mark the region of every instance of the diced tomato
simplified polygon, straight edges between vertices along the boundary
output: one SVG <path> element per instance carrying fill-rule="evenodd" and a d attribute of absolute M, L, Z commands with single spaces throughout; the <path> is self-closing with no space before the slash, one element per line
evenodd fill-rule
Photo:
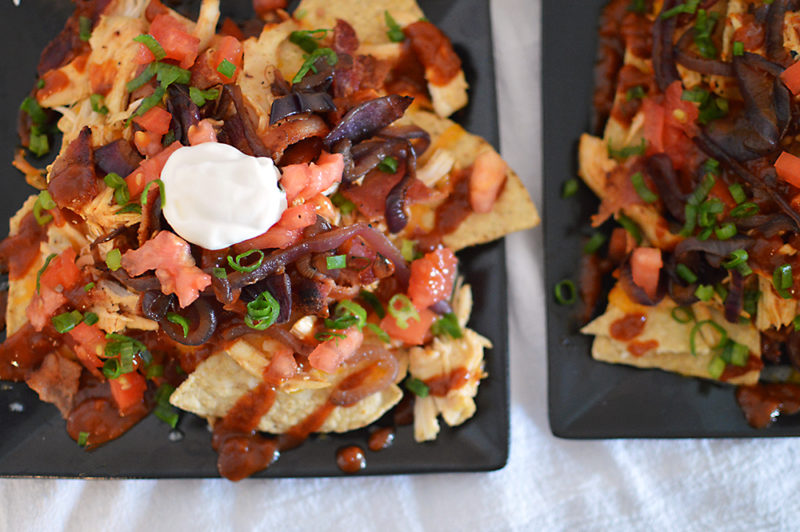
<path fill-rule="evenodd" d="M 134 134 L 134 144 L 139 152 L 143 155 L 149 157 L 153 157 L 163 150 L 161 139 L 162 139 L 162 135 L 147 131 L 136 131 Z"/>
<path fill-rule="evenodd" d="M 97 368 L 103 367 L 103 363 L 99 357 L 104 354 L 107 341 L 103 332 L 95 325 L 90 325 L 82 322 L 67 332 L 76 343 L 74 349 L 77 356 L 80 361 L 87 369 L 98 377 L 101 375 Z"/>
<path fill-rule="evenodd" d="M 156 106 L 150 109 L 141 116 L 134 117 L 134 122 L 146 130 L 161 135 L 166 134 L 169 130 L 170 124 L 172 120 L 172 115 L 164 107 Z"/>
<path fill-rule="evenodd" d="M 145 13 L 145 17 L 150 23 L 160 14 L 167 14 L 169 11 L 167 7 L 159 0 L 150 0 L 146 8 Z"/>
<path fill-rule="evenodd" d="M 453 251 L 445 247 L 426 254 L 425 256 L 412 262 L 408 291 L 408 295 L 417 308 L 427 308 L 433 304 L 449 297 L 452 291 L 456 273 L 458 261 Z"/>
<path fill-rule="evenodd" d="M 666 108 L 665 120 L 666 124 L 674 127 L 683 131 L 690 136 L 696 133 L 697 128 L 695 122 L 698 119 L 699 113 L 698 105 L 689 101 L 682 100 L 683 92 L 683 87 L 681 81 L 675 81 L 669 86 L 665 92 L 665 110 Z"/>
<path fill-rule="evenodd" d="M 26 309 L 26 315 L 29 321 L 35 330 L 40 331 L 44 328 L 57 309 L 58 309 L 68 301 L 64 295 L 48 287 L 42 287 L 39 292 L 33 298 Z"/>
<path fill-rule="evenodd" d="M 661 254 L 661 250 L 657 248 L 640 248 L 634 249 L 631 259 L 632 274 L 634 283 L 645 291 L 645 292 L 651 299 L 655 299 L 658 291 L 660 272 L 663 265 Z"/>
<path fill-rule="evenodd" d="M 688 164 L 696 150 L 690 138 L 696 135 L 697 131 L 696 121 L 699 114 L 698 106 L 692 102 L 680 100 L 684 90 L 679 80 L 669 86 L 661 102 L 651 98 L 644 98 L 642 105 L 642 110 L 645 118 L 643 134 L 647 144 L 647 154 L 666 153 L 671 159 L 675 168 L 683 168 Z"/>
<path fill-rule="evenodd" d="M 469 180 L 469 198 L 471 207 L 475 212 L 482 213 L 490 212 L 499 194 L 501 187 L 505 182 L 508 165 L 494 150 L 488 150 L 479 154 L 474 163 Z"/>
<path fill-rule="evenodd" d="M 172 59 L 180 62 L 181 67 L 187 69 L 193 65 L 198 55 L 200 40 L 191 34 L 180 20 L 168 14 L 159 14 L 153 19 L 150 29 L 150 33 L 159 43 L 164 49 L 167 59 Z"/>
<path fill-rule="evenodd" d="M 132 408 L 138 405 L 142 402 L 144 394 L 147 388 L 147 384 L 145 378 L 140 374 L 135 372 L 120 375 L 118 378 L 109 380 L 112 396 L 117 404 L 121 416 L 123 416 L 130 412 Z"/>
<path fill-rule="evenodd" d="M 793 94 L 797 94 L 800 93 L 800 62 L 796 62 L 783 71 L 780 78 Z"/>
<path fill-rule="evenodd" d="M 136 53 L 134 57 L 134 62 L 139 65 L 148 64 L 155 60 L 155 55 L 150 51 L 148 47 L 141 43 L 136 43 L 137 47 Z"/>
<path fill-rule="evenodd" d="M 273 353 L 269 365 L 264 373 L 265 381 L 275 384 L 279 383 L 294 376 L 297 372 L 298 367 L 292 351 L 287 348 L 277 350 Z"/>
<path fill-rule="evenodd" d="M 208 142 L 217 142 L 216 134 L 210 119 L 203 119 L 196 125 L 191 125 L 188 130 L 187 135 L 190 145 L 194 146 L 200 144 Z"/>
<path fill-rule="evenodd" d="M 405 330 L 399 327 L 394 317 L 388 313 L 381 321 L 380 326 L 389 336 L 410 345 L 422 345 L 428 335 L 430 327 L 437 315 L 432 311 L 428 309 L 418 309 L 420 320 L 411 319 L 407 321 L 408 326 Z"/>
<path fill-rule="evenodd" d="M 130 193 L 132 197 L 139 195 L 143 190 L 147 183 L 159 178 L 165 164 L 170 155 L 182 146 L 179 140 L 175 142 L 160 152 L 156 155 L 141 162 L 139 167 L 126 178 Z"/>
<path fill-rule="evenodd" d="M 287 195 L 287 201 L 291 204 L 297 199 L 307 200 L 328 189 L 336 183 L 341 182 L 342 174 L 344 167 L 344 160 L 342 154 L 331 154 L 324 152 L 318 158 L 317 163 L 289 165 L 283 168 L 280 182 Z"/>
<path fill-rule="evenodd" d="M 609 242 L 608 255 L 609 259 L 616 264 L 621 263 L 624 259 L 635 247 L 635 241 L 633 237 L 628 231 L 621 227 L 613 229 Z"/>
<path fill-rule="evenodd" d="M 75 263 L 76 255 L 75 249 L 68 248 L 57 256 L 53 258 L 48 266 L 42 274 L 40 280 L 40 287 L 45 287 L 55 289 L 60 287 L 64 290 L 68 290 L 72 288 L 80 281 L 81 275 L 80 270 Z"/>
<path fill-rule="evenodd" d="M 263 234 L 235 245 L 235 251 L 239 253 L 253 249 L 286 248 L 296 243 L 302 235 L 302 230 L 316 222 L 316 212 L 315 205 L 311 203 L 307 203 L 287 208 L 280 220 Z"/>
<path fill-rule="evenodd" d="M 774 166 L 779 177 L 795 187 L 800 188 L 800 158 L 787 152 L 782 152 L 776 161 Z"/>
<path fill-rule="evenodd" d="M 267 14 L 271 11 L 278 9 L 285 9 L 288 4 L 288 0 L 253 0 L 254 11 L 260 18 Z"/>
<path fill-rule="evenodd" d="M 730 209 L 734 208 L 737 204 L 731 195 L 729 190 L 722 180 L 717 179 L 712 189 L 708 192 L 710 197 L 714 197 L 722 201 L 726 209 L 725 214 Z"/>
<path fill-rule="evenodd" d="M 127 251 L 122 257 L 122 266 L 131 276 L 137 276 L 149 270 L 155 270 L 155 274 L 161 284 L 162 292 L 166 294 L 173 293 L 177 295 L 181 307 L 187 307 L 199 297 L 199 292 L 211 285 L 211 276 L 197 268 L 188 243 L 170 231 L 162 231 L 154 238 L 145 242 L 139 249 Z"/>
<path fill-rule="evenodd" d="M 664 127 L 664 108 L 651 98 L 645 98 L 642 103 L 642 111 L 645 116 L 643 134 L 647 142 L 648 153 L 662 153 L 664 149 L 663 133 Z"/>
<path fill-rule="evenodd" d="M 308 358 L 309 362 L 312 367 L 328 373 L 334 373 L 340 364 L 352 356 L 361 345 L 363 338 L 363 334 L 355 325 L 340 333 L 344 335 L 344 338 L 335 337 L 320 344 L 309 354 Z"/>
<path fill-rule="evenodd" d="M 227 35 L 220 39 L 215 51 L 213 63 L 214 67 L 224 82 L 231 82 L 236 78 L 242 66 L 242 62 L 243 48 L 241 42 L 235 37 Z M 225 59 L 236 67 L 233 77 L 229 77 L 218 71 L 220 65 Z"/>

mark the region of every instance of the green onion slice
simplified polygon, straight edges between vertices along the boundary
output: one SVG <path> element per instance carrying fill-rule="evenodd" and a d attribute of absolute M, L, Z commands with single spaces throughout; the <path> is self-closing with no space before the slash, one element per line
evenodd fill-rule
<path fill-rule="evenodd" d="M 616 221 L 625 229 L 629 232 L 636 242 L 637 244 L 641 243 L 642 239 L 641 231 L 638 225 L 634 221 L 624 214 L 620 212 L 617 216 Z"/>
<path fill-rule="evenodd" d="M 409 375 L 404 382 L 405 388 L 417 396 L 421 398 L 427 397 L 429 394 L 429 387 L 421 380 L 415 377 Z"/>
<path fill-rule="evenodd" d="M 144 188 L 141 194 L 141 206 L 143 210 L 145 208 L 147 203 L 150 189 L 154 184 L 158 186 L 160 194 L 161 205 L 163 209 L 166 204 L 165 189 L 164 182 L 160 179 L 156 179 L 147 183 Z"/>
<path fill-rule="evenodd" d="M 742 218 L 751 216 L 757 214 L 760 210 L 758 204 L 751 202 L 745 202 L 733 208 L 730 212 L 731 217 L 738 218 Z"/>
<path fill-rule="evenodd" d="M 335 66 L 338 61 L 338 56 L 331 48 L 318 48 L 308 55 L 300 69 L 292 80 L 292 84 L 297 83 L 302 80 L 309 71 L 317 72 L 316 68 L 314 64 L 319 58 L 324 57 L 330 66 Z"/>
<path fill-rule="evenodd" d="M 709 364 L 707 369 L 710 375 L 714 379 L 719 379 L 723 373 L 725 369 L 726 365 L 725 361 L 719 356 L 715 356 Z"/>
<path fill-rule="evenodd" d="M 636 172 L 630 177 L 635 190 L 641 199 L 647 203 L 655 203 L 658 199 L 658 195 L 653 192 L 647 185 L 644 180 L 644 175 L 640 172 Z"/>
<path fill-rule="evenodd" d="M 366 327 L 376 335 L 382 342 L 387 344 L 391 342 L 390 338 L 386 332 L 374 323 L 366 323 Z"/>
<path fill-rule="evenodd" d="M 572 197 L 577 193 L 579 188 L 579 184 L 577 179 L 571 178 L 564 182 L 562 189 L 562 198 L 566 199 Z"/>
<path fill-rule="evenodd" d="M 583 252 L 588 255 L 593 254 L 599 250 L 602 247 L 606 240 L 606 235 L 598 232 L 593 234 L 586 243 L 583 248 Z"/>
<path fill-rule="evenodd" d="M 695 320 L 695 316 L 691 307 L 683 307 L 676 307 L 671 310 L 671 315 L 674 320 L 679 323 L 685 324 Z"/>
<path fill-rule="evenodd" d="M 388 11 L 384 11 L 384 17 L 386 24 L 388 28 L 387 35 L 391 42 L 403 42 L 405 39 L 405 34 L 403 33 L 402 29 Z"/>
<path fill-rule="evenodd" d="M 43 265 L 37 273 L 36 280 L 36 293 L 40 292 L 41 277 L 44 272 L 54 257 L 58 256 L 54 253 L 52 253 L 47 256 Z"/>
<path fill-rule="evenodd" d="M 95 324 L 99 321 L 99 317 L 96 313 L 92 312 L 87 312 L 83 319 L 83 322 L 90 326 Z"/>
<path fill-rule="evenodd" d="M 230 256 L 227 257 L 228 264 L 233 269 L 240 272 L 248 273 L 257 269 L 262 263 L 265 256 L 262 250 L 254 249 L 235 256 L 235 259 Z M 259 256 L 255 262 L 249 265 L 242 265 L 240 261 L 254 254 L 258 254 Z"/>
<path fill-rule="evenodd" d="M 179 314 L 174 312 L 168 312 L 166 316 L 167 320 L 170 322 L 180 326 L 182 328 L 184 339 L 188 336 L 190 325 L 187 319 Z"/>
<path fill-rule="evenodd" d="M 65 333 L 71 330 L 83 320 L 82 314 L 76 310 L 63 313 L 52 317 L 51 321 L 56 331 L 60 333 Z"/>
<path fill-rule="evenodd" d="M 221 279 L 227 279 L 227 271 L 222 267 L 217 267 L 213 268 L 213 274 L 216 278 Z"/>
<path fill-rule="evenodd" d="M 570 305 L 576 302 L 577 298 L 577 289 L 575 283 L 569 279 L 565 279 L 556 284 L 553 292 L 558 303 L 562 305 Z"/>
<path fill-rule="evenodd" d="M 409 320 L 420 321 L 419 313 L 409 298 L 403 294 L 396 294 L 389 300 L 388 309 L 389 314 L 395 319 L 397 326 L 401 329 L 407 329 L 409 326 Z"/>
<path fill-rule="evenodd" d="M 732 197 L 737 204 L 743 203 L 747 198 L 746 194 L 743 188 L 740 184 L 736 183 L 728 187 L 730 193 Z"/>
<path fill-rule="evenodd" d="M 714 349 L 718 349 L 725 345 L 728 339 L 727 333 L 725 329 L 715 322 L 711 320 L 704 320 L 696 323 L 690 333 L 690 350 L 693 356 L 697 356 L 696 343 L 696 335 L 705 326 L 712 327 L 720 337 L 720 338 L 716 345 L 710 346 Z"/>
<path fill-rule="evenodd" d="M 347 255 L 335 255 L 326 257 L 326 266 L 328 270 L 332 270 L 345 268 L 347 265 Z"/>
<path fill-rule="evenodd" d="M 397 172 L 398 165 L 398 161 L 395 157 L 389 156 L 385 156 L 378 165 L 378 169 L 385 173 L 393 174 Z"/>
<path fill-rule="evenodd" d="M 83 447 L 87 445 L 88 443 L 89 433 L 84 431 L 80 431 L 78 436 L 77 443 L 79 446 Z"/>
<path fill-rule="evenodd" d="M 152 35 L 146 34 L 141 34 L 133 39 L 133 40 L 146 46 L 150 52 L 154 55 L 156 61 L 160 61 L 166 57 L 166 53 L 164 49 L 156 39 Z"/>
<path fill-rule="evenodd" d="M 257 330 L 264 330 L 271 326 L 277 319 L 280 313 L 280 304 L 272 295 L 269 291 L 264 291 L 254 300 L 247 304 L 247 313 L 245 316 L 245 322 L 247 326 Z"/>
<path fill-rule="evenodd" d="M 33 207 L 33 213 L 37 223 L 42 227 L 53 220 L 53 217 L 50 213 L 42 214 L 42 211 L 47 211 L 56 208 L 56 204 L 49 192 L 46 190 L 41 190 Z"/>
<path fill-rule="evenodd" d="M 371 306 L 379 318 L 383 319 L 386 315 L 386 311 L 378 298 L 372 293 L 362 289 L 359 294 L 360 297 Z"/>
<path fill-rule="evenodd" d="M 731 238 L 737 234 L 737 229 L 735 224 L 731 222 L 725 222 L 719 226 L 715 229 L 715 233 L 718 240 L 726 240 Z"/>
<path fill-rule="evenodd" d="M 431 330 L 435 336 L 441 336 L 448 335 L 453 338 L 457 339 L 462 338 L 463 334 L 457 318 L 454 313 L 451 312 L 444 315 L 433 323 Z"/>
<path fill-rule="evenodd" d="M 121 254 L 120 249 L 114 248 L 107 253 L 105 261 L 110 270 L 117 271 L 121 266 Z"/>
<path fill-rule="evenodd" d="M 203 107 L 208 101 L 212 101 L 218 98 L 220 93 L 218 89 L 214 89 L 202 90 L 195 87 L 190 87 L 189 90 L 190 99 L 199 107 Z"/>
<path fill-rule="evenodd" d="M 237 68 L 232 62 L 227 59 L 223 59 L 220 63 L 217 68 L 217 72 L 218 72 L 227 78 L 233 78 Z"/>
<path fill-rule="evenodd" d="M 129 188 L 125 179 L 115 173 L 109 173 L 104 178 L 105 184 L 114 190 L 114 198 L 117 205 L 124 206 L 130 201 L 130 193 Z"/>
<path fill-rule="evenodd" d="M 695 296 L 702 301 L 706 302 L 710 300 L 713 296 L 714 292 L 714 286 L 709 285 L 700 284 L 695 291 Z"/>
<path fill-rule="evenodd" d="M 792 266 L 789 264 L 784 264 L 775 268 L 773 272 L 773 285 L 775 289 L 782 298 L 787 299 L 791 298 L 791 295 L 788 290 L 792 287 L 793 283 Z"/>
<path fill-rule="evenodd" d="M 743 249 L 738 249 L 733 251 L 730 255 L 731 259 L 722 263 L 725 268 L 730 269 L 736 268 L 745 263 L 749 258 L 747 251 Z"/>
<path fill-rule="evenodd" d="M 330 30 L 326 29 L 318 29 L 314 30 L 303 30 L 290 32 L 289 41 L 303 49 L 306 53 L 310 54 L 319 47 L 319 41 L 323 39 Z"/>
<path fill-rule="evenodd" d="M 92 31 L 92 21 L 90 18 L 83 16 L 79 16 L 79 36 L 80 40 L 86 42 L 90 40 Z"/>
<path fill-rule="evenodd" d="M 679 277 L 685 281 L 690 284 L 697 282 L 698 278 L 696 274 L 687 266 L 685 264 L 679 263 L 676 267 L 676 272 Z"/>

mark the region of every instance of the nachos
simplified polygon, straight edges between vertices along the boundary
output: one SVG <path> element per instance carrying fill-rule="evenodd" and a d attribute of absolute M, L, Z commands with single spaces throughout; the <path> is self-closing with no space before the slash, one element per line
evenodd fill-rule
<path fill-rule="evenodd" d="M 440 417 L 451 427 L 471 418 L 490 340 L 468 328 L 472 291 L 458 273 L 457 251 L 537 224 L 538 215 L 518 177 L 488 143 L 447 118 L 467 103 L 468 83 L 448 37 L 426 19 L 414 1 L 304 1 L 289 15 L 284 1 L 255 1 L 256 18 L 243 23 L 221 18 L 219 0 L 202 0 L 197 18 L 188 18 L 156 0 L 81 0 L 61 33 L 42 53 L 36 84 L 21 106 L 20 137 L 29 154 L 42 157 L 63 135 L 55 162 L 40 171 L 20 150 L 14 164 L 37 189 L 10 221 L 10 236 L 0 244 L 0 257 L 8 272 L 7 340 L 0 347 L 0 379 L 23 381 L 61 411 L 70 436 L 89 450 L 121 435 L 151 412 L 174 428 L 181 409 L 209 420 L 221 475 L 237 481 L 258 471 L 314 433 L 351 431 L 373 423 L 405 398 L 414 399 L 414 433 L 418 442 L 437 438 Z"/>

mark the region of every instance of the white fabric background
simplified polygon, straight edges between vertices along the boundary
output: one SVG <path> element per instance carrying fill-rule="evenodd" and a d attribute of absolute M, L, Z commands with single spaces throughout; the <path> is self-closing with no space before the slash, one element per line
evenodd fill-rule
<path fill-rule="evenodd" d="M 152 481 L 0 480 L 0 530 L 195 530 L 400 530 L 411 532 L 426 530 L 658 530 L 662 532 L 694 530 L 779 530 L 800 529 L 796 499 L 800 486 L 800 456 L 797 439 L 694 441 L 613 441 L 585 442 L 558 440 L 551 435 L 547 421 L 544 305 L 542 228 L 508 237 L 508 265 L 511 286 L 519 288 L 509 291 L 511 337 L 512 443 L 508 467 L 496 473 L 339 479 L 249 480 L 234 484 L 222 480 Z M 540 0 L 493 0 L 492 7 L 503 154 L 522 177 L 538 205 L 541 197 L 540 106 L 539 102 Z"/>

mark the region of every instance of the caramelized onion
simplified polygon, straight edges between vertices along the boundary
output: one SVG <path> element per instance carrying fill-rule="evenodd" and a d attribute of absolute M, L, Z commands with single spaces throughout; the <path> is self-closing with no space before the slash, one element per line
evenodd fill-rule
<path fill-rule="evenodd" d="M 673 38 L 675 31 L 678 17 L 675 16 L 664 19 L 659 15 L 656 19 L 653 25 L 653 47 L 652 54 L 653 68 L 657 85 L 662 92 L 665 92 L 667 88 L 673 82 L 680 79 L 675 62 L 673 43 Z M 675 6 L 677 0 L 665 0 L 663 4 L 661 12 L 662 14 Z"/>
<path fill-rule="evenodd" d="M 329 148 L 345 138 L 355 143 L 373 136 L 379 131 L 401 117 L 414 99 L 410 97 L 393 94 L 368 101 L 356 106 L 345 114 L 342 119 L 325 138 L 325 144 Z"/>
<path fill-rule="evenodd" d="M 731 275 L 731 281 L 728 287 L 728 293 L 726 298 L 724 307 L 726 320 L 731 323 L 738 323 L 743 309 L 744 299 L 744 283 L 743 276 L 736 270 L 732 270 Z"/>
<path fill-rule="evenodd" d="M 353 358 L 347 362 L 347 366 L 354 366 L 363 368 L 353 373 L 341 381 L 329 397 L 329 401 L 334 405 L 347 407 L 355 404 L 367 397 L 384 389 L 393 383 L 397 376 L 399 366 L 395 357 L 381 345 L 373 344 L 365 344 Z"/>
<path fill-rule="evenodd" d="M 619 275 L 619 282 L 626 295 L 633 301 L 640 304 L 648 306 L 656 306 L 663 298 L 666 291 L 666 287 L 665 276 L 662 274 L 659 282 L 657 294 L 655 299 L 651 299 L 646 292 L 633 281 L 632 268 L 631 270 L 630 257 L 620 266 Z"/>
<path fill-rule="evenodd" d="M 314 92 L 310 93 L 298 92 L 293 92 L 288 95 L 274 100 L 270 112 L 270 126 L 287 117 L 299 114 L 315 112 L 322 112 L 335 111 L 336 107 L 330 95 L 326 92 Z"/>
<path fill-rule="evenodd" d="M 211 304 L 204 298 L 200 297 L 189 306 L 181 311 L 181 315 L 189 322 L 190 326 L 188 332 L 184 337 L 184 329 L 178 324 L 173 323 L 165 317 L 160 320 L 159 324 L 162 329 L 172 340 L 184 345 L 195 346 L 202 345 L 210 339 L 216 329 L 217 323 L 217 319 L 216 314 Z"/>

